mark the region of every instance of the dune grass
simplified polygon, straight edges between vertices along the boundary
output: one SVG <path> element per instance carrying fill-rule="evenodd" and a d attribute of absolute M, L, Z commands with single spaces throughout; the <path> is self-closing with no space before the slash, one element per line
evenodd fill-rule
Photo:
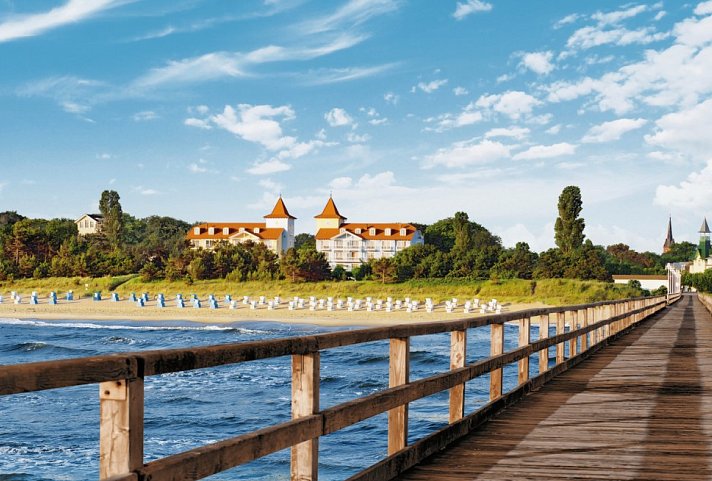
<path fill-rule="evenodd" d="M 98 278 L 66 278 L 28 279 L 0 282 L 0 294 L 13 290 L 27 294 L 34 290 L 43 295 L 54 289 L 60 297 L 70 289 L 78 296 L 91 296 L 94 291 L 101 291 L 105 297 L 114 290 L 124 297 L 132 292 L 139 293 L 147 292 L 152 295 L 162 293 L 169 298 L 180 292 L 185 295 L 196 294 L 202 297 L 212 294 L 220 297 L 230 293 L 233 297 L 263 295 L 271 297 L 278 295 L 284 298 L 296 296 L 305 297 L 366 297 L 383 298 L 390 296 L 397 298 L 409 297 L 422 300 L 429 297 L 438 302 L 451 298 L 467 299 L 477 297 L 484 300 L 495 298 L 502 302 L 529 303 L 539 302 L 550 305 L 576 304 L 633 297 L 639 296 L 639 292 L 624 285 L 594 281 L 583 281 L 567 279 L 479 281 L 434 279 L 430 280 L 417 280 L 393 284 L 383 284 L 373 281 L 358 281 L 303 283 L 293 283 L 286 281 L 264 281 L 232 282 L 224 280 L 213 280 L 197 281 L 191 284 L 181 281 L 162 281 L 145 282 L 136 275 Z"/>

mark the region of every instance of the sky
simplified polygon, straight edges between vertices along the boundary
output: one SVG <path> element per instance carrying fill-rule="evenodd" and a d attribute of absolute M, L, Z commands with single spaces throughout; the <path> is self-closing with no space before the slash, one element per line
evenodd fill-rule
<path fill-rule="evenodd" d="M 75 218 L 96 210 L 102 190 L 118 190 L 124 210 L 136 216 L 167 215 L 190 221 L 256 221 L 269 212 L 280 193 L 297 221 L 296 232 L 314 232 L 314 220 L 331 193 L 342 214 L 356 222 L 433 222 L 460 210 L 501 237 L 507 247 L 523 240 L 538 252 L 552 246 L 557 197 L 566 185 L 581 186 L 587 237 L 597 244 L 626 243 L 636 249 L 660 252 L 670 214 L 676 240 L 695 240 L 703 217 L 712 214 L 712 0 L 644 2 L 545 0 L 59 0 L 0 0 L 0 210 L 15 210 L 26 216 Z"/>

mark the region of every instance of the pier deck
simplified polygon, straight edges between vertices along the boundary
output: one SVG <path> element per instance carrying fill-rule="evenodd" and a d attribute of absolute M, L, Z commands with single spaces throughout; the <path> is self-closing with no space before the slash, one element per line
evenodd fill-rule
<path fill-rule="evenodd" d="M 627 335 L 623 336 L 575 368 L 564 373 L 448 449 L 432 456 L 395 479 L 399 481 L 507 480 L 599 479 L 656 480 L 699 480 L 712 478 L 712 316 L 694 296 L 686 295 L 675 305 L 660 312 Z"/>

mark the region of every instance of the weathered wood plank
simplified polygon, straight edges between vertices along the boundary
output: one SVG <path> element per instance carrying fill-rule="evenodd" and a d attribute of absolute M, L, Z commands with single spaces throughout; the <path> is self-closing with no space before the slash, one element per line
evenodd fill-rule
<path fill-rule="evenodd" d="M 410 359 L 410 338 L 395 338 L 390 340 L 389 363 L 389 387 L 395 387 L 409 383 Z M 407 446 L 408 432 L 408 405 L 404 404 L 388 411 L 388 453 L 389 455 L 401 450 Z"/>
<path fill-rule="evenodd" d="M 490 326 L 491 332 L 491 337 L 490 356 L 496 356 L 502 354 L 504 350 L 504 325 L 500 324 L 494 324 Z M 490 371 L 490 384 L 489 397 L 490 401 L 497 399 L 502 395 L 502 391 L 503 371 L 501 367 Z"/>
<path fill-rule="evenodd" d="M 320 353 L 316 353 L 296 355 L 292 355 L 292 396 L 291 403 L 293 420 L 314 415 L 319 412 L 320 386 Z M 291 481 L 318 481 L 318 436 L 312 439 L 292 446 L 291 453 L 291 464 L 290 471 Z"/>
<path fill-rule="evenodd" d="M 104 480 L 117 475 L 123 475 L 141 467 L 143 463 L 143 449 L 144 433 L 143 429 L 144 401 L 144 382 L 142 378 L 104 382 L 99 384 L 100 412 L 100 479 Z"/>
<path fill-rule="evenodd" d="M 462 331 L 452 331 L 451 336 L 450 370 L 453 370 L 464 367 L 466 363 L 467 330 Z M 449 422 L 452 423 L 459 420 L 464 416 L 465 398 L 465 383 L 450 388 L 449 395 Z"/>
<path fill-rule="evenodd" d="M 521 347 L 530 345 L 531 338 L 531 324 L 530 326 L 531 319 L 527 317 L 520 320 L 519 322 L 518 345 Z M 529 379 L 529 356 L 526 357 L 518 361 L 518 383 L 522 384 Z"/>

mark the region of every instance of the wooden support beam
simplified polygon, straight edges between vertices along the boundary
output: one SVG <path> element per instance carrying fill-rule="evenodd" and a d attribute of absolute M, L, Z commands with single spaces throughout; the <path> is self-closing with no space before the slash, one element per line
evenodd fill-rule
<path fill-rule="evenodd" d="M 550 314 L 544 314 L 539 317 L 539 340 L 544 339 L 549 337 L 549 322 Z M 539 374 L 542 374 L 548 370 L 549 349 L 546 348 L 539 351 Z"/>
<path fill-rule="evenodd" d="M 565 333 L 565 312 L 561 312 L 556 314 L 556 331 L 557 335 Z M 565 345 L 563 342 L 557 344 L 556 349 L 556 365 L 561 364 L 565 359 Z"/>
<path fill-rule="evenodd" d="M 569 318 L 570 331 L 574 331 L 577 329 L 578 321 L 578 312 L 575 310 L 568 312 Z M 577 353 L 577 338 L 572 338 L 569 342 L 569 358 L 574 357 Z"/>
<path fill-rule="evenodd" d="M 491 347 L 490 352 L 492 356 L 502 354 L 504 349 L 504 324 L 493 324 L 490 326 L 491 332 Z M 502 394 L 503 370 L 501 368 L 490 371 L 490 401 L 499 398 Z"/>
<path fill-rule="evenodd" d="M 390 339 L 389 383 L 389 387 L 393 387 L 409 383 L 409 366 L 410 338 L 394 338 Z M 403 449 L 407 446 L 408 431 L 408 405 L 405 404 L 388 411 L 388 454 L 391 455 Z"/>
<path fill-rule="evenodd" d="M 103 382 L 99 384 L 100 414 L 100 479 L 104 480 L 116 475 L 124 475 L 143 466 L 144 382 L 142 377 L 137 379 Z"/>
<path fill-rule="evenodd" d="M 466 353 L 467 331 L 464 330 L 460 331 L 453 331 L 451 334 L 451 343 L 450 366 L 451 370 L 464 367 L 466 362 Z M 449 394 L 449 422 L 452 423 L 462 419 L 464 415 L 465 395 L 465 384 L 461 384 L 450 389 Z"/>
<path fill-rule="evenodd" d="M 320 385 L 320 352 L 292 355 L 292 419 L 298 419 L 319 413 Z M 291 460 L 290 477 L 291 481 L 318 481 L 318 437 L 292 446 L 291 451 Z"/>
<path fill-rule="evenodd" d="M 592 308 L 586 308 L 581 311 L 581 315 L 580 319 L 581 327 L 584 328 L 588 326 L 591 316 Z M 581 352 L 585 352 L 589 346 L 589 335 L 593 336 L 593 333 L 584 333 L 581 337 L 580 346 Z"/>
<path fill-rule="evenodd" d="M 519 321 L 519 332 L 518 343 L 519 347 L 525 346 L 530 343 L 530 331 L 531 333 L 530 324 L 531 320 L 528 316 Z M 528 381 L 529 377 L 529 357 L 525 357 L 518 362 L 518 384 L 522 384 Z"/>

